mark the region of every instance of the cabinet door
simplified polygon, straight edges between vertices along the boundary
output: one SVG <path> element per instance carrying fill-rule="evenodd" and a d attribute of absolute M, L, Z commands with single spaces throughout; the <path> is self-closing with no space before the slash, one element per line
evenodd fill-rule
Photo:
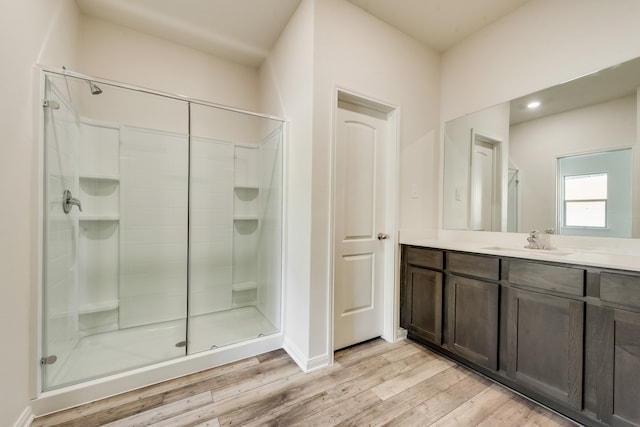
<path fill-rule="evenodd" d="M 497 371 L 498 356 L 499 310 L 499 298 L 500 286 L 492 283 L 451 275 L 446 278 L 447 300 L 447 344 L 450 350 L 477 364 Z"/>
<path fill-rule="evenodd" d="M 508 292 L 507 335 L 507 375 L 523 386 L 579 410 L 582 409 L 583 363 L 584 303 L 580 301 L 510 288 Z"/>
<path fill-rule="evenodd" d="M 597 388 L 596 392 L 598 412 L 598 417 L 608 424 L 615 426 L 640 426 L 640 314 L 621 310 L 603 309 L 599 320 L 601 333 L 598 342 L 599 348 Z"/>
<path fill-rule="evenodd" d="M 440 346 L 442 341 L 442 273 L 432 270 L 407 265 L 403 282 L 402 308 L 401 313 L 401 326 L 406 328 L 408 332 Z"/>

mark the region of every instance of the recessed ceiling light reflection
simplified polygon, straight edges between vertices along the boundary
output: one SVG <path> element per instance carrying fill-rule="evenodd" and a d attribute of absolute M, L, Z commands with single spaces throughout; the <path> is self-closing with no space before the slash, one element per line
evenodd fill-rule
<path fill-rule="evenodd" d="M 541 102 L 539 101 L 532 101 L 527 104 L 527 108 L 530 109 L 534 109 L 538 108 L 541 104 Z"/>

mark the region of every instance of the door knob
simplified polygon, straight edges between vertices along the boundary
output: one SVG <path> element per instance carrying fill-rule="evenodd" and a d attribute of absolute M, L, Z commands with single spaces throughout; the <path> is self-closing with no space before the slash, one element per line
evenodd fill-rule
<path fill-rule="evenodd" d="M 378 240 L 385 240 L 389 238 L 389 235 L 384 233 L 379 233 L 377 236 Z"/>

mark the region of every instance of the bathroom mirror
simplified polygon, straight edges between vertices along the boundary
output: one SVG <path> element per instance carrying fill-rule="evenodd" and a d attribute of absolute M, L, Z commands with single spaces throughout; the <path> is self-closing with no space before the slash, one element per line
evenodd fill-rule
<path fill-rule="evenodd" d="M 640 58 L 639 58 L 447 122 L 444 127 L 443 229 L 512 232 L 528 232 L 533 229 L 544 230 L 550 229 L 559 234 L 607 237 L 640 237 L 640 198 L 638 186 L 633 185 L 640 169 L 640 161 L 636 153 L 640 105 Z"/>

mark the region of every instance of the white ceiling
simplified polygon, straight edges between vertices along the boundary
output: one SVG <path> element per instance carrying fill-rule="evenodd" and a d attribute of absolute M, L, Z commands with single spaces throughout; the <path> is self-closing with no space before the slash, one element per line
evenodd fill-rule
<path fill-rule="evenodd" d="M 259 66 L 277 40 L 301 0 L 75 0 L 84 14 L 120 24 L 133 29 L 185 45 L 250 66 Z M 414 38 L 440 51 L 445 50 L 457 42 L 523 5 L 529 0 L 347 0 Z"/>

